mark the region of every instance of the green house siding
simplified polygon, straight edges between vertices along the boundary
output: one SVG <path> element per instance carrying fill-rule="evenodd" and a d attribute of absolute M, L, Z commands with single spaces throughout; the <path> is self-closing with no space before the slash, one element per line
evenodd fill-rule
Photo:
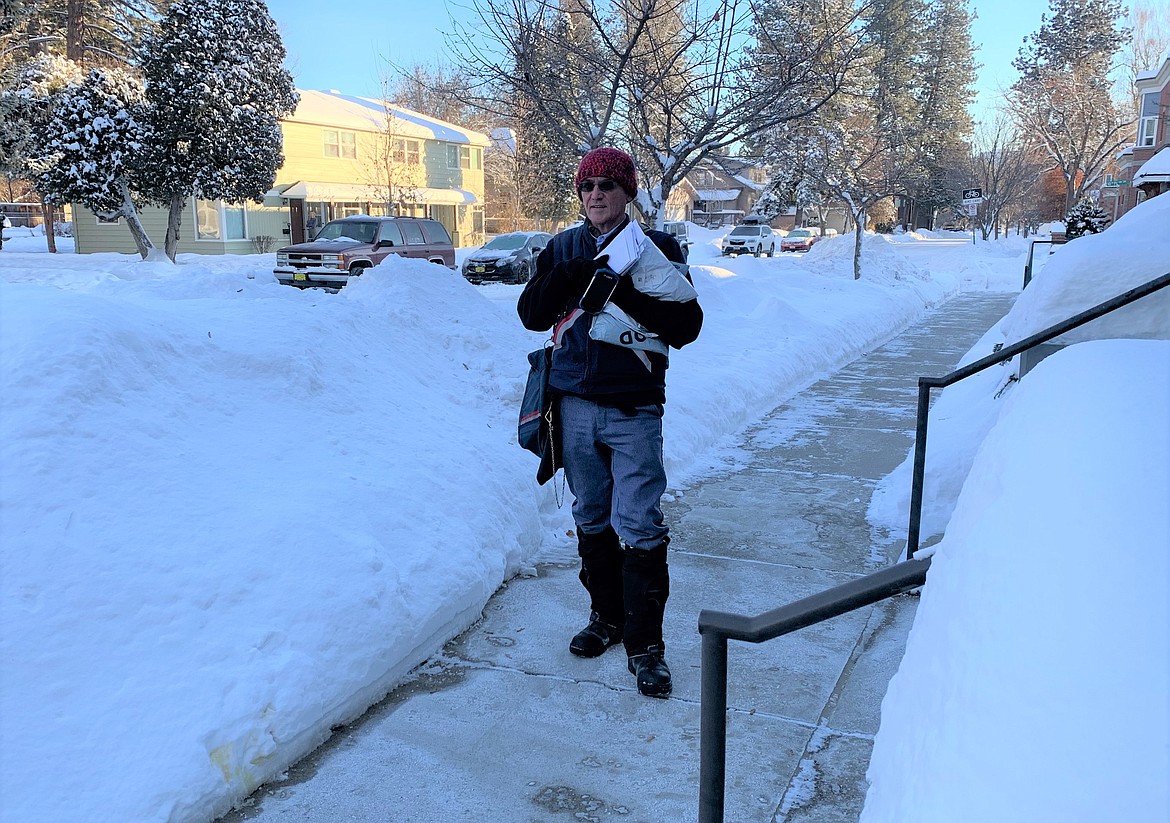
<path fill-rule="evenodd" d="M 221 254 L 248 254 L 256 251 L 252 238 L 266 236 L 273 238 L 272 249 L 288 243 L 288 209 L 268 207 L 253 203 L 244 204 L 246 239 L 197 239 L 194 201 L 188 200 L 183 212 L 176 253 Z M 76 253 L 136 253 L 137 249 L 124 219 L 113 223 L 101 223 L 90 209 L 75 204 L 73 208 L 73 229 Z M 147 234 L 158 249 L 164 248 L 168 216 L 167 210 L 150 206 L 140 209 L 140 219 Z"/>

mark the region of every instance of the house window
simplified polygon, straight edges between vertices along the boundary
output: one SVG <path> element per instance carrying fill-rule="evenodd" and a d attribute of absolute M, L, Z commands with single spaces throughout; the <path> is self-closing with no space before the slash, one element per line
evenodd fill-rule
<path fill-rule="evenodd" d="M 418 140 L 414 140 L 399 138 L 395 138 L 393 142 L 393 161 L 397 163 L 409 165 L 417 165 L 421 164 L 420 143 Z"/>
<path fill-rule="evenodd" d="M 466 170 L 482 168 L 481 150 L 470 147 L 453 144 L 446 145 L 448 168 L 454 170 L 459 169 Z"/>
<path fill-rule="evenodd" d="M 324 139 L 324 157 L 347 159 L 356 159 L 356 134 L 351 132 L 323 129 Z"/>
<path fill-rule="evenodd" d="M 201 240 L 221 240 L 221 228 L 220 217 L 218 209 L 214 201 L 198 200 L 195 205 L 196 217 L 196 239 Z"/>
<path fill-rule="evenodd" d="M 226 240 L 241 240 L 247 238 L 245 211 L 243 205 L 236 206 L 222 205 L 221 210 Z"/>
<path fill-rule="evenodd" d="M 1142 99 L 1137 146 L 1142 147 L 1154 146 L 1155 142 L 1159 110 L 1159 92 L 1149 92 L 1142 95 Z"/>
<path fill-rule="evenodd" d="M 196 230 L 196 240 L 238 240 L 247 238 L 246 218 L 244 206 L 224 205 L 219 201 L 197 200 L 195 204 Z"/>

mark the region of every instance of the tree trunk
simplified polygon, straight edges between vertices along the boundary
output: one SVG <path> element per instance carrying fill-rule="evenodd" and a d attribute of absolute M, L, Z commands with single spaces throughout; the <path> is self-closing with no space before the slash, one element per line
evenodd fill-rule
<path fill-rule="evenodd" d="M 865 217 L 864 210 L 854 213 L 855 227 L 855 245 L 853 259 L 854 280 L 859 280 L 861 276 L 860 266 L 861 254 L 861 247 Z"/>
<path fill-rule="evenodd" d="M 168 258 L 174 263 L 177 250 L 177 244 L 180 238 L 180 232 L 183 208 L 186 200 L 185 196 L 181 194 L 171 194 L 168 211 L 168 218 L 164 249 Z"/>
<path fill-rule="evenodd" d="M 141 223 L 140 217 L 130 195 L 126 181 L 121 179 L 119 185 L 123 198 L 123 205 L 117 214 L 125 219 L 129 230 L 136 244 L 139 253 L 144 260 L 149 259 L 155 251 L 153 244 Z"/>
<path fill-rule="evenodd" d="M 42 195 L 41 201 L 41 205 L 47 248 L 49 253 L 56 253 L 57 251 L 55 239 L 56 235 L 55 228 L 55 214 L 54 207 L 45 201 L 45 199 Z"/>
<path fill-rule="evenodd" d="M 84 35 L 86 3 L 82 0 L 67 0 L 66 7 L 66 58 L 80 64 L 84 64 Z"/>

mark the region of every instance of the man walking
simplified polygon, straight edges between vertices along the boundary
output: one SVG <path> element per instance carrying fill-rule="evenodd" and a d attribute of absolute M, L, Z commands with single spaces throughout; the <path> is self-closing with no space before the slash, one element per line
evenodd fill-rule
<path fill-rule="evenodd" d="M 608 300 L 661 341 L 661 350 L 639 351 L 590 337 L 590 330 L 600 308 L 582 297 L 608 275 L 607 256 L 598 254 L 630 222 L 625 209 L 638 193 L 633 158 L 614 148 L 597 148 L 586 154 L 579 164 L 575 182 L 586 220 L 556 235 L 537 258 L 536 271 L 519 298 L 518 313 L 525 327 L 539 332 L 555 327 L 549 386 L 558 408 L 560 452 L 571 494 L 581 562 L 580 579 L 589 594 L 591 610 L 588 623 L 570 642 L 570 653 L 594 658 L 624 640 L 630 670 L 642 695 L 666 697 L 672 689 L 671 674 L 664 658 L 663 619 L 669 588 L 667 553 L 669 538 L 660 502 L 667 483 L 663 462 L 662 427 L 668 347 L 680 348 L 698 337 L 703 317 L 698 301 L 655 297 L 638 290 L 629 276 L 620 276 Z M 672 262 L 685 263 L 683 252 L 672 235 L 652 230 L 645 235 Z"/>

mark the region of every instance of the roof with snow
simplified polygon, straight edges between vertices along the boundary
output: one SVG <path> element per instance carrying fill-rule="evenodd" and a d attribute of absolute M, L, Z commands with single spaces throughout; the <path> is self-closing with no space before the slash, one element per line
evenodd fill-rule
<path fill-rule="evenodd" d="M 300 101 L 294 114 L 287 117 L 287 121 L 345 128 L 366 131 L 383 131 L 387 129 L 389 119 L 392 132 L 399 136 L 487 147 L 492 142 L 487 135 L 395 105 L 386 106 L 381 100 L 343 94 L 335 90 L 325 91 L 299 90 Z"/>
<path fill-rule="evenodd" d="M 742 175 L 733 175 L 735 180 L 743 184 L 750 189 L 757 191 L 761 191 L 766 188 L 766 184 L 758 183 Z"/>
<path fill-rule="evenodd" d="M 1170 75 L 1170 56 L 1166 56 L 1163 60 L 1157 67 L 1136 74 L 1135 79 L 1135 84 L 1140 84 L 1146 81 L 1156 80 L 1160 74 L 1165 70 Z"/>
<path fill-rule="evenodd" d="M 1159 182 L 1170 182 L 1170 145 L 1163 148 L 1143 164 L 1134 176 L 1132 182 L 1134 186 Z"/>
<path fill-rule="evenodd" d="M 707 201 L 727 201 L 737 199 L 742 189 L 696 189 L 697 196 L 702 200 Z"/>

